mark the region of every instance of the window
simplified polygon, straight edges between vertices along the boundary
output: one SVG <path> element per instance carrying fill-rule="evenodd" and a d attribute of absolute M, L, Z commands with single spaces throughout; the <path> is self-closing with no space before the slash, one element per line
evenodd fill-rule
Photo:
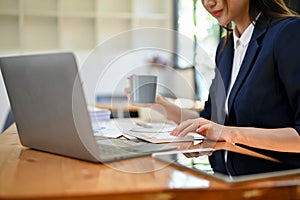
<path fill-rule="evenodd" d="M 177 0 L 177 11 L 175 19 L 178 23 L 174 26 L 180 34 L 177 46 L 179 57 L 182 51 L 185 51 L 187 47 L 193 53 L 195 53 L 195 43 L 197 43 L 198 47 L 203 48 L 211 58 L 214 58 L 215 51 L 218 43 L 219 43 L 220 29 L 218 23 L 204 8 L 200 0 Z M 189 64 L 195 64 L 192 59 L 192 63 L 188 63 L 189 61 L 183 61 L 182 59 L 178 59 L 178 67 L 186 67 L 191 65 Z M 188 45 L 187 45 L 182 42 L 187 40 L 188 38 L 190 41 Z M 183 37 L 187 37 L 186 39 L 182 39 Z"/>
<path fill-rule="evenodd" d="M 176 35 L 175 42 L 175 55 L 174 62 L 176 67 L 181 68 L 195 67 L 195 82 L 196 90 L 195 99 L 205 101 L 208 95 L 208 89 L 211 83 L 206 79 L 212 79 L 215 65 L 214 60 L 216 50 L 220 37 L 220 27 L 216 19 L 211 16 L 204 8 L 200 0 L 176 0 L 175 11 L 175 21 L 174 25 L 179 34 Z"/>

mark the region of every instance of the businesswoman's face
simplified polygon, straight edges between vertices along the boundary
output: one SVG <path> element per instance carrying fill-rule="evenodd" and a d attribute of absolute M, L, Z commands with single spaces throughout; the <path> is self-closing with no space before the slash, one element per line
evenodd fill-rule
<path fill-rule="evenodd" d="M 249 9 L 249 1 L 251 0 L 202 0 L 202 3 L 205 8 L 210 14 L 216 18 L 221 26 L 224 26 L 230 23 L 230 22 L 234 22 L 236 25 L 238 29 L 240 26 L 242 30 L 245 25 L 246 27 L 250 24 Z"/>

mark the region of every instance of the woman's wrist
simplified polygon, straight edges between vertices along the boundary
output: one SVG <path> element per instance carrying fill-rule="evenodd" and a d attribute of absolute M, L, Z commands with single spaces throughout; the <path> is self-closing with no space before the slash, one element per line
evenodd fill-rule
<path fill-rule="evenodd" d="M 174 106 L 174 104 L 172 104 L 162 96 L 160 95 L 158 95 L 156 101 L 157 99 L 156 103 L 160 105 L 166 109 L 171 106 Z"/>
<path fill-rule="evenodd" d="M 236 127 L 232 127 L 224 126 L 224 130 L 223 131 L 224 135 L 223 136 L 225 141 L 229 143 L 238 143 L 239 139 L 239 136 L 238 131 Z"/>

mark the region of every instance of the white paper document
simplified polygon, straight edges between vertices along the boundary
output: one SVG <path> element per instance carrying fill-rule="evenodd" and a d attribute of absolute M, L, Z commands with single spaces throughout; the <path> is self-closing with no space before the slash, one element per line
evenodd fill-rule
<path fill-rule="evenodd" d="M 102 136 L 116 138 L 123 136 L 127 137 L 129 139 L 133 139 L 137 138 L 153 143 L 159 143 L 182 142 L 187 142 L 197 140 L 201 140 L 205 138 L 197 133 L 190 133 L 184 137 L 173 136 L 169 133 L 177 126 L 173 124 L 161 123 L 142 123 L 136 122 L 129 120 L 111 120 L 105 123 L 100 126 L 94 127 L 94 135 L 98 136 Z"/>
<path fill-rule="evenodd" d="M 196 133 L 190 133 L 188 134 L 184 137 L 174 136 L 170 135 L 170 132 L 176 127 L 175 125 L 163 124 L 146 124 L 145 126 L 141 125 L 134 127 L 128 132 L 125 134 L 147 141 L 153 143 L 158 143 L 179 142 L 185 142 L 204 139 L 204 137 Z"/>
<path fill-rule="evenodd" d="M 165 133 L 170 132 L 175 129 L 176 126 L 175 125 L 159 123 L 155 123 L 151 124 L 152 123 L 143 124 L 137 123 L 137 126 L 134 127 L 130 129 L 131 132 L 135 132 L 150 133 Z"/>

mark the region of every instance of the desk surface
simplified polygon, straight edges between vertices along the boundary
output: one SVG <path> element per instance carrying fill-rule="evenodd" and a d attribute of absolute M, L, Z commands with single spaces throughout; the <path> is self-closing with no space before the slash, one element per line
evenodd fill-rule
<path fill-rule="evenodd" d="M 108 109 L 113 111 L 117 111 L 119 110 L 133 112 L 138 112 L 139 107 L 132 105 L 128 105 L 128 102 L 126 105 L 126 101 L 125 103 L 121 103 L 117 104 L 118 103 L 113 104 L 109 103 L 98 103 L 97 102 L 96 107 L 104 109 Z"/>
<path fill-rule="evenodd" d="M 283 199 L 300 199 L 300 175 L 287 177 L 275 178 L 251 182 L 230 185 L 174 166 L 167 165 L 150 157 L 137 158 L 108 164 L 96 164 L 42 152 L 29 149 L 21 146 L 19 140 L 15 126 L 12 126 L 0 136 L 0 199 L 80 199 L 97 199 L 101 198 L 108 199 L 194 199 L 198 198 L 205 199 Z M 234 145 L 223 143 L 212 144 L 217 148 L 235 148 Z M 234 149 L 239 151 L 242 149 Z"/>

